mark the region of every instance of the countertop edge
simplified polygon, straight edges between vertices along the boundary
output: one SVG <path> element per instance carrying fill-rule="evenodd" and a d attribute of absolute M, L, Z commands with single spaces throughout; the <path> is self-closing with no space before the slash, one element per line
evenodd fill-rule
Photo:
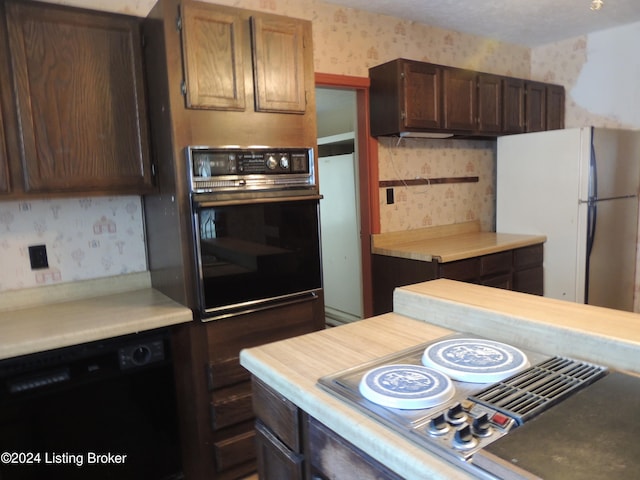
<path fill-rule="evenodd" d="M 94 297 L 0 313 L 0 336 L 3 340 L 0 350 L 0 360 L 110 338 L 171 326 L 192 321 L 193 317 L 191 310 L 152 288 L 144 288 L 136 290 Z"/>
<path fill-rule="evenodd" d="M 468 234 L 425 240 L 421 242 L 400 243 L 396 245 L 372 246 L 372 253 L 387 256 L 427 262 L 435 261 L 444 263 L 476 257 L 539 244 L 546 242 L 546 235 L 531 235 L 501 234 L 493 232 L 477 232 L 479 233 Z M 508 238 L 496 244 L 484 244 L 480 242 L 476 245 L 462 248 L 458 251 L 438 252 L 439 248 L 432 247 L 436 242 L 440 243 L 449 239 L 454 241 L 471 235 L 481 238 L 490 235 L 496 238 Z"/>
<path fill-rule="evenodd" d="M 459 331 L 464 331 L 500 341 L 516 344 L 521 347 L 554 355 L 566 355 L 566 345 L 571 345 L 571 355 L 580 359 L 620 370 L 640 373 L 640 365 L 637 360 L 640 350 L 640 327 L 636 326 L 638 314 L 570 302 L 497 289 L 487 289 L 481 286 L 444 279 L 431 281 L 399 288 L 394 291 L 394 311 L 401 315 Z M 619 332 L 610 324 L 614 321 L 621 325 L 625 322 L 634 326 L 634 331 Z M 598 319 L 608 317 L 607 325 L 597 325 Z M 518 329 L 509 328 L 517 323 Z"/>
<path fill-rule="evenodd" d="M 269 360 L 253 349 L 241 350 L 240 357 L 241 365 L 276 391 L 308 414 L 370 456 L 404 478 L 428 478 L 434 480 L 464 480 L 476 477 L 460 469 L 411 442 L 329 394 L 316 385 L 312 398 L 294 382 L 276 374 L 268 365 Z"/>

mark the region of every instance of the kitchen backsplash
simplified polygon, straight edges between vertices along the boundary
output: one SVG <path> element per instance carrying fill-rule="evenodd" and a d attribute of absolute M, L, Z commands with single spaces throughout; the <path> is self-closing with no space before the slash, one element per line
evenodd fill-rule
<path fill-rule="evenodd" d="M 478 220 L 483 230 L 490 231 L 495 227 L 495 142 L 491 141 L 403 139 L 380 137 L 379 142 L 379 179 L 383 180 L 440 179 L 456 179 L 477 177 L 478 181 L 473 181 L 393 187 L 393 204 L 387 204 L 386 188 L 379 188 L 380 220 L 383 232 L 422 228 Z"/>
<path fill-rule="evenodd" d="M 0 292 L 67 282 L 113 276 L 121 274 L 145 271 L 147 267 L 141 198 L 135 196 L 99 197 L 68 199 L 15 201 L 0 203 L 0 255 L 2 267 L 0 271 Z M 31 270 L 29 246 L 46 245 L 48 268 Z"/>

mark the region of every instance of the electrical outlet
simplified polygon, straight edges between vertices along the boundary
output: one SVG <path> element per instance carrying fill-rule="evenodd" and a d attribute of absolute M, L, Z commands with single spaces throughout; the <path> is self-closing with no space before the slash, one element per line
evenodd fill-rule
<path fill-rule="evenodd" d="M 35 245 L 28 247 L 29 251 L 29 255 L 31 267 L 32 270 L 45 269 L 49 268 L 46 247 L 46 245 Z"/>
<path fill-rule="evenodd" d="M 386 191 L 386 203 L 389 205 L 394 204 L 394 189 L 392 188 L 387 188 Z"/>

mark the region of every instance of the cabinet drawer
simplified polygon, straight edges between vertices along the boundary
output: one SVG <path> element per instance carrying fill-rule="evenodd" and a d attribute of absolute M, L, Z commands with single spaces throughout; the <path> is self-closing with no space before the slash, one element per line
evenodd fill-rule
<path fill-rule="evenodd" d="M 211 404 L 211 423 L 213 431 L 253 418 L 251 385 L 250 382 L 246 382 L 233 387 L 219 390 L 213 393 Z"/>
<path fill-rule="evenodd" d="M 250 430 L 222 440 L 218 441 L 214 443 L 214 454 L 217 472 L 223 471 L 235 466 L 251 461 L 255 459 L 255 431 L 252 429 Z"/>
<path fill-rule="evenodd" d="M 356 478 L 360 480 L 401 480 L 399 476 L 342 438 L 315 419 L 309 418 L 309 435 L 310 449 L 309 456 L 312 472 L 320 474 L 322 478 L 335 479 L 347 479 Z"/>
<path fill-rule="evenodd" d="M 318 318 L 318 312 L 322 310 L 322 299 L 318 297 L 309 301 L 215 321 L 208 323 L 206 327 L 207 343 L 209 355 L 207 371 L 207 383 L 210 390 L 250 379 L 249 375 L 239 362 L 239 354 L 240 350 L 307 333 L 318 329 L 320 324 L 324 323 L 324 318 Z"/>
<path fill-rule="evenodd" d="M 514 264 L 516 269 L 520 269 L 542 265 L 543 261 L 543 244 L 539 244 L 528 247 L 519 248 L 514 251 Z"/>
<path fill-rule="evenodd" d="M 444 278 L 463 281 L 472 281 L 477 279 L 480 275 L 480 261 L 479 257 L 475 257 L 467 259 L 451 262 L 439 264 L 439 278 Z"/>
<path fill-rule="evenodd" d="M 483 277 L 481 283 L 482 285 L 511 290 L 513 286 L 512 276 L 509 272 L 505 274 L 503 274 L 487 277 Z"/>
<path fill-rule="evenodd" d="M 302 450 L 300 436 L 298 432 L 300 431 L 300 411 L 294 404 L 285 398 L 279 395 L 265 384 L 254 377 L 253 380 L 253 409 L 255 414 L 273 433 L 282 442 L 290 449 L 299 454 Z"/>
<path fill-rule="evenodd" d="M 250 373 L 240 365 L 239 356 L 235 356 L 230 358 L 213 363 L 209 363 L 206 368 L 207 384 L 209 391 L 219 388 L 250 380 Z"/>
<path fill-rule="evenodd" d="M 511 250 L 509 251 L 501 252 L 480 257 L 481 271 L 481 276 L 485 276 L 508 272 L 511 272 L 513 254 Z"/>
<path fill-rule="evenodd" d="M 543 268 L 542 266 L 532 268 L 518 271 L 514 273 L 514 290 L 525 293 L 528 293 L 536 295 L 543 295 L 544 291 Z"/>

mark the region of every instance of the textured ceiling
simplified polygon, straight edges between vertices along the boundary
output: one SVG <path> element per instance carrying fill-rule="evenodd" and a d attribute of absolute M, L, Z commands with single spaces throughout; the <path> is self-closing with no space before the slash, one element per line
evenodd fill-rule
<path fill-rule="evenodd" d="M 324 2 L 405 19 L 450 30 L 468 33 L 516 44 L 532 47 L 570 38 L 630 23 L 640 22 L 640 0 L 603 0 L 603 7 L 598 11 L 592 11 L 590 7 L 592 0 L 320 0 Z M 60 3 L 142 16 L 146 16 L 157 0 L 44 0 L 55 3 Z M 204 0 L 213 3 L 217 0 Z"/>
<path fill-rule="evenodd" d="M 510 43 L 533 47 L 623 25 L 640 21 L 640 0 L 603 0 L 603 7 L 597 11 L 590 10 L 591 0 L 324 0 L 329 3 L 392 16 L 455 31 L 468 33 L 504 41 Z"/>

